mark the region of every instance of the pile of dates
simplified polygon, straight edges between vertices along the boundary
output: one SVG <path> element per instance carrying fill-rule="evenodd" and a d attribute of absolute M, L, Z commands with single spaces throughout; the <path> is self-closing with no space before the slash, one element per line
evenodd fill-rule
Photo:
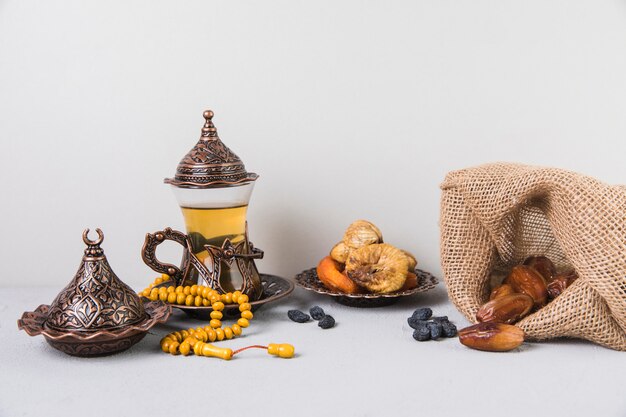
<path fill-rule="evenodd" d="M 558 296 L 578 278 L 574 270 L 558 272 L 552 261 L 544 256 L 534 256 L 529 258 L 521 265 L 515 266 L 503 282 L 492 290 L 489 301 L 479 308 L 476 314 L 477 324 L 461 330 L 458 332 L 461 343 L 471 348 L 488 351 L 506 351 L 514 349 L 524 342 L 524 332 L 513 324 L 517 322 L 529 314 L 541 308 Z"/>

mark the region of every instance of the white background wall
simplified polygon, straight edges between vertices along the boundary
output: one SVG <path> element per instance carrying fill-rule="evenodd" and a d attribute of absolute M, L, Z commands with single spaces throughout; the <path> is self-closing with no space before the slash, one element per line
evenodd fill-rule
<path fill-rule="evenodd" d="M 260 177 L 251 203 L 249 218 L 251 239 L 267 253 L 259 269 L 288 277 L 317 263 L 353 219 L 368 218 L 380 226 L 389 242 L 415 252 L 423 268 L 439 273 L 438 238 L 439 184 L 447 171 L 498 160 L 557 166 L 590 174 L 611 183 L 626 183 L 626 0 L 615 1 L 297 1 L 62 1 L 0 0 L 0 177 L 2 193 L 0 208 L 0 286 L 64 285 L 71 279 L 82 255 L 81 231 L 86 227 L 102 227 L 106 235 L 104 248 L 116 273 L 138 289 L 155 277 L 138 256 L 145 233 L 167 226 L 183 228 L 182 218 L 170 190 L 161 182 L 198 139 L 205 107 L 213 109 L 220 136 Z M 169 247 L 161 257 L 170 261 L 176 251 Z"/>

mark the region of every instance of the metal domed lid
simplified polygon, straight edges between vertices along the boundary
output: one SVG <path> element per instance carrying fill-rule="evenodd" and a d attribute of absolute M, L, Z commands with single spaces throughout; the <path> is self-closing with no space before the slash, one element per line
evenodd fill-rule
<path fill-rule="evenodd" d="M 45 323 L 47 327 L 59 330 L 82 331 L 92 331 L 106 329 L 114 329 L 138 323 L 147 317 L 142 303 L 137 294 L 127 285 L 118 278 L 112 270 L 100 245 L 103 240 L 104 236 L 101 230 L 97 229 L 98 239 L 93 241 L 88 238 L 89 228 L 83 232 L 83 241 L 87 244 L 81 264 L 74 278 L 53 301 Z"/>
<path fill-rule="evenodd" d="M 180 161 L 174 179 L 166 178 L 164 182 L 181 188 L 210 188 L 234 186 L 257 180 L 258 175 L 254 173 L 248 173 L 241 159 L 221 142 L 212 120 L 214 113 L 210 110 L 206 110 L 203 114 L 205 121 L 199 141 L 189 153 Z"/>

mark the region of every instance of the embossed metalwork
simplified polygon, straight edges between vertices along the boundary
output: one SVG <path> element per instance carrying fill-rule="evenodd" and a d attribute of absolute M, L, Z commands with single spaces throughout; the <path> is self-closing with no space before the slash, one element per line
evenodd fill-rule
<path fill-rule="evenodd" d="M 223 286 L 220 277 L 224 267 L 232 268 L 234 263 L 242 276 L 241 291 L 249 296 L 251 300 L 258 300 L 262 295 L 262 287 L 254 260 L 263 258 L 263 251 L 255 248 L 248 240 L 247 224 L 243 242 L 234 243 L 227 238 L 221 246 L 203 245 L 209 255 L 201 261 L 193 254 L 199 251 L 193 250 L 191 239 L 182 233 L 169 228 L 147 235 L 142 252 L 143 261 L 155 271 L 170 275 L 178 285 L 193 285 L 198 276 L 210 287 L 224 293 L 231 284 Z M 241 159 L 222 142 L 212 121 L 214 114 L 211 110 L 206 110 L 203 114 L 205 121 L 200 138 L 196 144 L 180 162 L 174 178 L 164 179 L 165 183 L 182 188 L 221 188 L 242 185 L 254 181 L 258 178 L 257 174 L 247 172 Z M 183 246 L 183 256 L 180 267 L 160 262 L 155 255 L 156 247 L 165 240 L 173 240 Z"/>
<path fill-rule="evenodd" d="M 200 268 L 199 271 L 204 267 L 199 260 L 194 256 L 189 256 L 193 254 L 191 241 L 187 235 L 168 227 L 163 230 L 152 233 L 147 233 L 141 253 L 144 263 L 153 270 L 159 273 L 169 275 L 177 285 L 194 285 L 188 279 L 192 267 Z M 167 240 L 171 240 L 183 246 L 183 254 L 180 267 L 167 263 L 163 263 L 158 260 L 156 256 L 156 247 Z"/>
<path fill-rule="evenodd" d="M 408 290 L 382 294 L 364 293 L 366 294 L 350 294 L 344 293 L 327 288 L 319 279 L 317 273 L 316 268 L 312 268 L 303 271 L 295 277 L 296 283 L 304 289 L 335 297 L 336 301 L 342 304 L 355 307 L 378 307 L 392 304 L 397 301 L 400 297 L 412 295 L 420 292 L 424 292 L 434 288 L 438 282 L 437 278 L 431 274 L 420 269 L 414 269 L 419 281 L 417 287 Z"/>
<path fill-rule="evenodd" d="M 98 238 L 95 242 L 86 237 L 90 229 L 86 229 L 83 233 L 83 240 L 87 246 L 80 266 L 72 281 L 53 301 L 47 319 L 47 327 L 63 330 L 78 330 L 82 331 L 117 328 L 137 323 L 146 318 L 143 306 L 137 294 L 117 277 L 111 268 L 101 247 L 104 236 L 101 230 L 97 228 Z"/>
<path fill-rule="evenodd" d="M 249 296 L 251 300 L 258 300 L 262 295 L 263 289 L 254 260 L 263 258 L 264 252 L 253 245 L 248 239 L 247 225 L 246 223 L 245 239 L 233 245 L 230 239 L 225 239 L 221 247 L 212 245 L 204 245 L 208 255 L 203 264 L 193 253 L 191 239 L 183 233 L 172 229 L 168 227 L 161 231 L 146 234 L 144 245 L 142 249 L 142 258 L 148 267 L 157 272 L 167 274 L 172 278 L 177 285 L 192 285 L 197 283 L 189 279 L 192 269 L 196 270 L 206 285 L 223 293 L 229 292 L 222 287 L 220 279 L 222 263 L 231 266 L 235 263 L 241 274 L 243 281 L 240 291 Z M 157 246 L 167 240 L 177 242 L 183 246 L 183 254 L 180 267 L 160 262 L 155 255 Z"/>
<path fill-rule="evenodd" d="M 93 331 L 81 331 L 61 330 L 53 329 L 46 325 L 50 309 L 49 305 L 40 305 L 34 312 L 25 312 L 18 322 L 18 328 L 25 331 L 30 336 L 43 335 L 47 342 L 54 348 L 71 355 L 84 357 L 110 355 L 127 349 L 142 339 L 150 328 L 157 324 L 167 321 L 171 313 L 171 307 L 164 303 L 157 301 L 145 303 L 144 308 L 147 318 L 136 324 L 128 325 L 122 328 Z"/>
<path fill-rule="evenodd" d="M 68 354 L 78 356 L 95 356 L 111 354 L 126 349 L 140 340 L 151 327 L 160 322 L 165 322 L 171 313 L 171 307 L 159 301 L 144 304 L 136 293 L 118 278 L 112 270 L 101 247 L 104 237 L 101 229 L 96 229 L 98 237 L 95 241 L 88 238 L 89 228 L 83 232 L 83 240 L 87 246 L 80 266 L 72 281 L 59 293 L 51 305 L 41 305 L 33 312 L 25 312 L 18 322 L 18 328 L 33 336 L 42 334 L 51 346 Z"/>
<path fill-rule="evenodd" d="M 205 120 L 200 139 L 191 151 L 180 161 L 174 179 L 166 178 L 164 182 L 181 188 L 202 188 L 234 186 L 257 180 L 258 175 L 254 173 L 248 173 L 241 159 L 222 142 L 212 121 L 214 113 L 210 110 L 206 110 L 203 114 Z"/>

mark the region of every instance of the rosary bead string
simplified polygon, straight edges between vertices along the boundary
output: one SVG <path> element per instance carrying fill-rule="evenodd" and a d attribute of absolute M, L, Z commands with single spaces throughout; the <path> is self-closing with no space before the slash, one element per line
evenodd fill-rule
<path fill-rule="evenodd" d="M 199 285 L 185 286 L 171 286 L 155 288 L 155 286 L 168 281 L 170 277 L 165 274 L 159 277 L 145 289 L 137 294 L 153 301 L 159 300 L 171 304 L 191 306 L 210 306 L 213 310 L 210 314 L 211 320 L 207 326 L 172 332 L 164 337 L 160 342 L 162 351 L 174 355 L 182 354 L 184 356 L 191 354 L 198 356 L 217 357 L 228 361 L 235 355 L 242 351 L 252 348 L 259 348 L 266 349 L 269 354 L 289 359 L 295 355 L 295 348 L 289 344 L 269 344 L 268 346 L 256 345 L 241 348 L 235 351 L 229 348 L 219 348 L 210 343 L 217 341 L 228 340 L 241 335 L 244 328 L 249 327 L 249 322 L 254 316 L 251 310 L 252 306 L 249 302 L 249 297 L 239 291 L 224 294 L 220 294 L 215 290 L 209 287 Z M 223 311 L 226 304 L 239 304 L 240 317 L 235 324 L 222 328 Z"/>

